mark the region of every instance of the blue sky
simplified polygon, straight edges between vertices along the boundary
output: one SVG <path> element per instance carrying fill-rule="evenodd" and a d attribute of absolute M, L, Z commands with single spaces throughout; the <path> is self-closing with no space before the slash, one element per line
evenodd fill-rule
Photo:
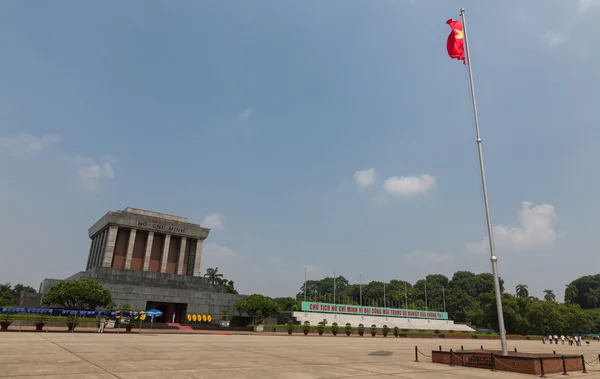
<path fill-rule="evenodd" d="M 500 273 L 511 292 L 518 283 L 528 284 L 534 296 L 551 287 L 562 299 L 565 284 L 580 276 L 598 272 L 599 206 L 595 200 L 600 186 L 594 162 L 599 159 L 599 36 L 595 22 L 600 14 L 600 1 L 459 2 L 393 1 L 127 1 L 95 2 L 57 1 L 30 6 L 19 1 L 0 4 L 0 210 L 0 282 L 25 283 L 37 288 L 43 277 L 63 278 L 85 268 L 89 243 L 86 229 L 107 211 L 134 207 L 183 216 L 213 229 L 205 244 L 202 268 L 217 266 L 244 293 L 260 292 L 274 296 L 295 295 L 302 283 L 306 266 L 311 279 L 339 273 L 352 281 L 403 279 L 414 281 L 429 273 L 452 274 L 455 270 L 490 271 L 489 257 L 482 244 L 486 231 L 467 74 L 464 66 L 446 56 L 447 18 L 458 18 L 460 6 L 466 9 Z"/>

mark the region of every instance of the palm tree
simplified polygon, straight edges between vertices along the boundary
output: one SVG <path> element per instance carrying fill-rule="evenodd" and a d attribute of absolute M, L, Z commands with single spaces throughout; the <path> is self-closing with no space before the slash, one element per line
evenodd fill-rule
<path fill-rule="evenodd" d="M 206 270 L 206 274 L 204 276 L 208 278 L 208 279 L 211 284 L 215 284 L 220 283 L 220 281 L 224 274 L 218 273 L 218 267 L 215 268 L 209 268 Z"/>
<path fill-rule="evenodd" d="M 544 290 L 545 295 L 544 296 L 544 300 L 549 301 L 555 301 L 555 295 L 553 292 L 553 290 L 547 289 Z"/>
<path fill-rule="evenodd" d="M 578 295 L 578 291 L 574 284 L 568 284 L 567 286 L 566 284 L 565 295 L 565 302 L 569 302 L 573 305 Z"/>
<path fill-rule="evenodd" d="M 586 296 L 589 305 L 590 305 L 595 308 L 596 308 L 600 300 L 600 289 L 590 289 Z"/>
<path fill-rule="evenodd" d="M 519 284 L 516 287 L 516 293 L 517 297 L 522 298 L 527 298 L 529 295 L 528 291 L 528 287 L 527 285 Z"/>

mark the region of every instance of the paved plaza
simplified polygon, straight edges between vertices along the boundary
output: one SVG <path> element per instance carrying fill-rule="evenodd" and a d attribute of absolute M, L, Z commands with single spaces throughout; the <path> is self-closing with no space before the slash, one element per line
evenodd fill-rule
<path fill-rule="evenodd" d="M 479 378 L 532 378 L 536 376 L 433 364 L 422 355 L 419 363 L 414 362 L 414 344 L 427 355 L 441 343 L 444 349 L 460 349 L 461 343 L 466 349 L 498 347 L 500 342 L 487 340 L 462 340 L 353 337 L 339 336 L 233 335 L 185 334 L 123 334 L 6 332 L 0 334 L 0 378 L 55 379 L 86 378 L 90 379 L 217 378 L 345 378 L 365 379 L 386 378 L 454 378 L 458 379 Z M 567 353 L 586 354 L 586 360 L 593 361 L 600 352 L 600 342 L 582 347 L 542 344 L 538 341 L 509 341 L 510 348 L 525 352 Z M 600 377 L 600 364 L 588 368 L 589 374 L 569 373 L 570 377 Z M 558 378 L 560 374 L 547 375 Z"/>

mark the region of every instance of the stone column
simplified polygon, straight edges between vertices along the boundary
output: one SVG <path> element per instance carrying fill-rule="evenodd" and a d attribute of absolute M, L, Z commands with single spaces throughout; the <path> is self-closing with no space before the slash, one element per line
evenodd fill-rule
<path fill-rule="evenodd" d="M 125 269 L 130 269 L 134 246 L 136 235 L 137 230 L 132 228 L 130 232 L 130 234 L 128 244 L 127 253 L 126 251 Z"/>
<path fill-rule="evenodd" d="M 169 252 L 171 235 L 167 234 L 165 237 L 165 240 L 163 249 L 161 265 L 160 272 L 162 273 L 166 273 L 167 268 L 167 264 Z"/>
<path fill-rule="evenodd" d="M 109 227 L 108 234 L 105 245 L 104 251 L 102 252 L 103 256 L 103 260 L 102 267 L 111 267 L 115 246 L 118 229 L 118 227 L 113 225 Z"/>
<path fill-rule="evenodd" d="M 92 238 L 90 242 L 90 249 L 88 259 L 87 266 L 86 270 L 89 270 L 93 265 L 94 256 L 92 255 L 94 254 L 95 238 Z"/>
<path fill-rule="evenodd" d="M 199 239 L 197 240 L 196 251 L 193 272 L 193 276 L 197 277 L 201 276 L 200 267 L 201 260 L 202 254 L 203 240 Z"/>
<path fill-rule="evenodd" d="M 185 255 L 186 239 L 187 241 L 186 237 L 182 237 L 181 240 L 181 244 L 178 259 L 177 270 L 177 274 L 180 275 L 184 275 L 183 271 L 183 267 Z"/>
<path fill-rule="evenodd" d="M 147 271 L 149 270 L 149 266 L 153 242 L 154 232 L 150 231 L 148 235 L 146 246 L 144 261 L 143 266 L 143 271 Z"/>
<path fill-rule="evenodd" d="M 91 266 L 93 267 L 97 267 L 101 265 L 100 258 L 101 257 L 100 250 L 103 237 L 106 231 L 107 230 L 104 230 L 100 232 L 94 237 L 93 248 L 93 261 Z"/>
<path fill-rule="evenodd" d="M 108 234 L 108 228 L 105 228 L 98 234 L 97 239 L 95 250 L 96 250 L 96 262 L 95 267 L 101 267 L 103 264 L 104 251 L 105 249 L 107 236 Z"/>

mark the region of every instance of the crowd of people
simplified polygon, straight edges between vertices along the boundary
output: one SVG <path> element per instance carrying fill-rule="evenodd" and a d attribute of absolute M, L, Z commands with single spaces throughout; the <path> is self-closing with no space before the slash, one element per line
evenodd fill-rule
<path fill-rule="evenodd" d="M 559 336 L 557 335 L 549 335 L 548 338 L 549 343 L 552 344 L 554 340 L 554 344 L 559 345 L 559 339 L 564 346 L 566 341 L 570 347 L 574 345 L 578 346 L 582 346 L 583 342 L 583 340 L 582 336 L 578 335 L 579 336 L 571 336 L 569 335 L 565 337 L 564 335 Z M 546 338 L 542 336 L 542 341 L 544 345 L 546 342 Z"/>

